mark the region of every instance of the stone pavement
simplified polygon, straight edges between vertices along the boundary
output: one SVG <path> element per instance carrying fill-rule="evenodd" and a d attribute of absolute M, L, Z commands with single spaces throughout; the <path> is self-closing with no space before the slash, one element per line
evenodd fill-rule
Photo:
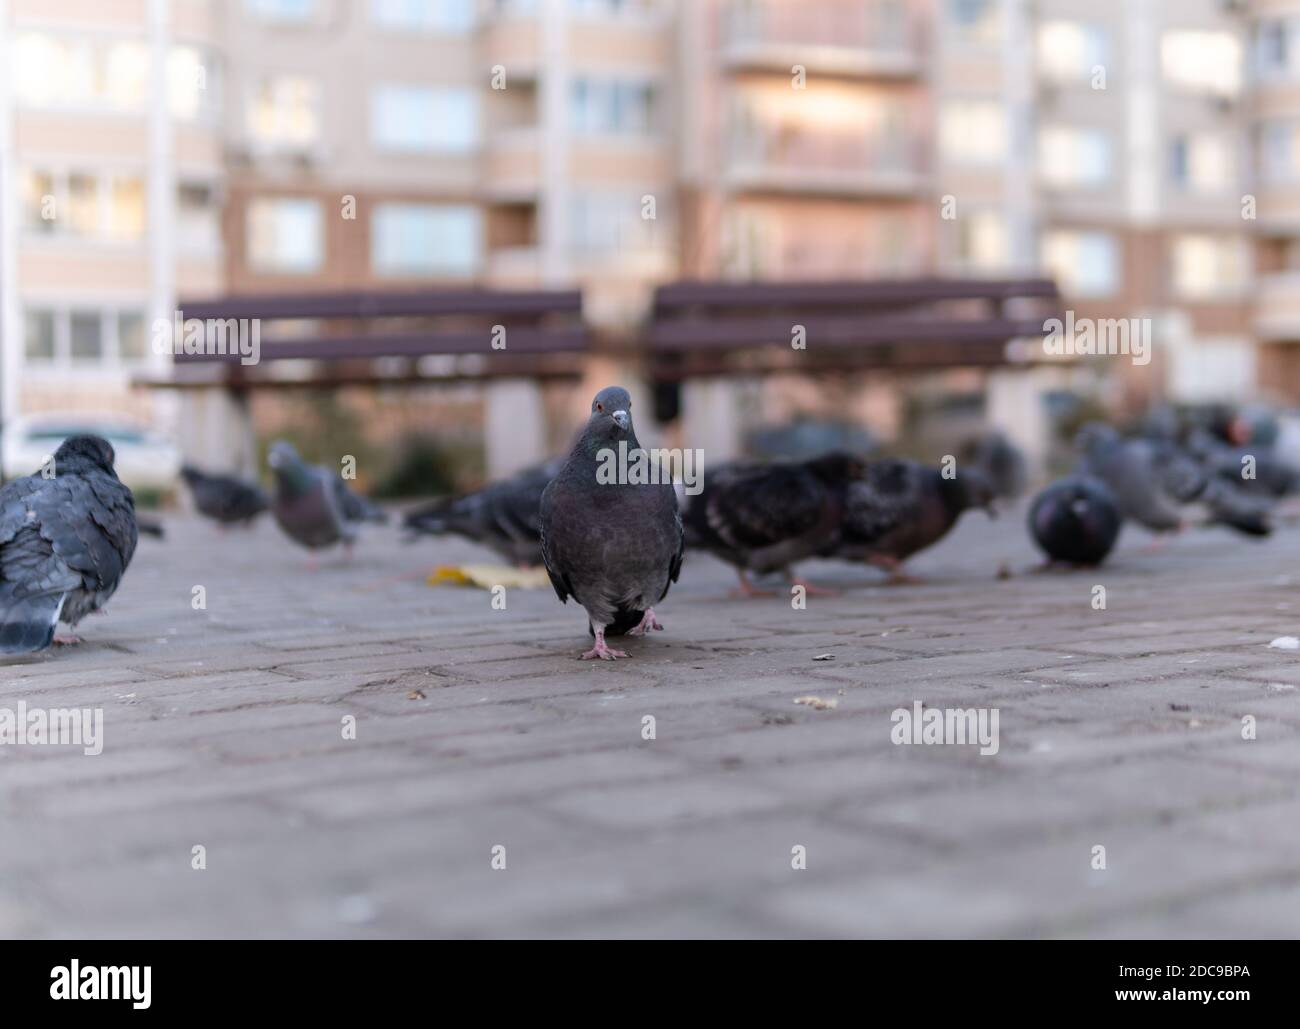
<path fill-rule="evenodd" d="M 993 522 L 970 514 L 949 539 L 914 563 L 928 585 L 884 588 L 876 572 L 833 564 L 808 565 L 810 578 L 850 589 L 793 611 L 789 599 L 727 600 L 731 572 L 708 557 L 694 556 L 659 614 L 668 631 L 625 644 L 634 657 L 614 664 L 576 660 L 587 641 L 582 613 L 545 590 L 508 590 L 506 611 L 493 610 L 488 591 L 425 585 L 419 573 L 438 561 L 491 559 L 457 541 L 402 544 L 394 527 L 369 532 L 350 567 L 334 556 L 314 575 L 270 523 L 230 535 L 181 516 L 168 519 L 168 540 L 145 539 L 108 616 L 83 622 L 84 645 L 0 665 L 0 707 L 103 708 L 105 750 L 94 758 L 73 747 L 0 746 L 0 936 L 613 936 L 1298 936 L 1300 923 L 1300 651 L 1268 649 L 1272 638 L 1300 634 L 1300 528 L 1254 544 L 1219 530 L 1196 530 L 1153 554 L 1132 528 L 1105 570 L 1072 574 L 1028 574 L 1035 559 L 1019 512 Z M 920 700 L 930 707 L 998 709 L 1001 749 L 985 757 L 972 745 L 894 746 L 890 713 Z M 823 710 L 793 702 L 808 694 L 838 703 Z M 1096 584 L 1106 586 L 1106 610 L 1092 608 Z M 1243 716 L 1255 718 L 1257 739 L 1243 740 Z M 191 607 L 196 585 L 206 587 L 206 610 Z M 794 847 L 806 848 L 806 869 L 791 868 Z M 205 847 L 206 869 L 192 868 L 194 847 Z M 655 739 L 642 739 L 644 716 L 655 718 Z M 505 847 L 505 869 L 491 867 L 496 846 Z M 1093 869 L 1095 847 L 1105 847 L 1105 870 Z M 355 739 L 344 739 L 344 717 L 356 718 Z"/>

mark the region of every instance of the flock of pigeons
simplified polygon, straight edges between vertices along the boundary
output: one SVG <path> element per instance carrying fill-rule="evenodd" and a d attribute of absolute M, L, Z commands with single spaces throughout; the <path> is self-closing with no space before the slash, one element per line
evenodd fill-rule
<path fill-rule="evenodd" d="M 985 445 L 941 469 L 901 458 L 870 461 L 840 451 L 801 461 L 726 464 L 709 470 L 699 494 L 686 498 L 671 483 L 607 482 L 596 472 L 606 451 L 639 450 L 627 391 L 609 386 L 594 398 L 589 418 L 567 457 L 540 464 L 471 494 L 437 501 L 407 513 L 403 522 L 411 536 L 455 534 L 486 546 L 517 566 L 544 565 L 561 602 L 571 597 L 585 610 L 594 644 L 582 657 L 610 660 L 627 655 L 609 646 L 606 636 L 642 635 L 662 628 L 653 609 L 678 579 L 686 547 L 708 551 L 735 568 L 744 595 L 762 595 L 750 577 L 778 573 L 811 593 L 817 589 L 794 576 L 796 563 L 816 556 L 867 563 L 889 572 L 891 582 L 907 582 L 906 559 L 943 538 L 972 507 L 994 514 L 997 497 L 1014 494 L 1023 482 L 1023 460 L 1004 442 Z M 1094 566 L 1108 557 L 1127 518 L 1159 533 L 1181 530 L 1189 504 L 1203 504 L 1209 520 L 1253 536 L 1268 535 L 1273 505 L 1300 486 L 1300 474 L 1266 447 L 1248 448 L 1201 428 L 1154 427 L 1129 437 L 1097 422 L 1080 430 L 1077 472 L 1052 484 L 1032 499 L 1029 530 L 1051 563 Z M 112 597 L 132 557 L 140 530 L 131 493 L 115 476 L 113 448 L 99 437 L 77 436 L 64 441 L 49 468 L 0 487 L 0 653 L 25 653 L 51 646 L 60 620 L 72 626 Z M 199 512 L 223 526 L 249 524 L 267 509 L 287 536 L 312 551 L 340 543 L 349 551 L 362 523 L 387 521 L 385 511 L 350 489 L 337 471 L 306 463 L 288 442 L 278 441 L 267 454 L 276 487 L 270 496 L 255 484 L 186 467 L 182 473 Z"/>

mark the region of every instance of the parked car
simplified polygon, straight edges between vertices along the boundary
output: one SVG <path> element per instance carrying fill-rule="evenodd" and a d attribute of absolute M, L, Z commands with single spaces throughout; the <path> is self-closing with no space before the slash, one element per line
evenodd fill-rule
<path fill-rule="evenodd" d="M 72 435 L 93 434 L 107 439 L 116 451 L 116 470 L 120 479 L 134 491 L 167 494 L 176 488 L 182 460 L 180 449 L 165 437 L 126 422 L 104 418 L 75 415 L 36 415 L 15 418 L 7 423 L 0 438 L 0 473 L 6 481 L 36 472 L 55 451 L 62 441 Z"/>

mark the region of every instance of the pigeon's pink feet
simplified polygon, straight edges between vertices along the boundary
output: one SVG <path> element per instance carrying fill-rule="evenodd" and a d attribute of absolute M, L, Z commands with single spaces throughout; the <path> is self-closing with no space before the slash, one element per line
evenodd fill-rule
<path fill-rule="evenodd" d="M 738 576 L 740 584 L 740 588 L 732 592 L 732 596 L 753 597 L 771 597 L 776 595 L 770 591 L 759 589 L 752 584 L 744 571 L 738 570 Z"/>
<path fill-rule="evenodd" d="M 815 586 L 800 578 L 791 578 L 791 585 L 800 587 L 804 589 L 806 595 L 811 596 L 839 596 L 841 591 L 831 588 L 824 588 Z"/>
<path fill-rule="evenodd" d="M 637 626 L 628 632 L 628 636 L 643 636 L 648 635 L 651 630 L 662 631 L 664 627 L 657 621 L 652 608 L 648 608 L 645 612 L 641 621 Z"/>
<path fill-rule="evenodd" d="M 604 629 L 595 629 L 595 644 L 591 650 L 580 655 L 582 660 L 589 660 L 598 658 L 604 660 L 612 660 L 629 656 L 625 652 L 610 648 L 605 644 Z"/>
<path fill-rule="evenodd" d="M 71 646 L 80 644 L 84 641 L 75 634 L 69 633 L 56 633 L 52 641 L 54 645 L 65 646 Z"/>

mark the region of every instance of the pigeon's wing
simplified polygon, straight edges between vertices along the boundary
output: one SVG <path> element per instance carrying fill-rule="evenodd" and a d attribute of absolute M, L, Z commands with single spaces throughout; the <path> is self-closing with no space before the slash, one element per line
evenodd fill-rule
<path fill-rule="evenodd" d="M 119 584 L 138 541 L 133 499 L 128 488 L 107 475 L 20 479 L 5 488 L 0 506 L 0 651 L 21 652 L 48 646 L 68 592 L 79 588 L 97 596 L 110 596 Z"/>
<path fill-rule="evenodd" d="M 813 530 L 824 516 L 826 497 L 824 488 L 816 478 L 796 467 L 773 466 L 753 469 L 747 474 L 740 474 L 720 486 L 707 501 L 705 514 L 710 528 L 731 547 L 750 550 L 766 547 L 801 536 Z"/>
<path fill-rule="evenodd" d="M 865 476 L 850 483 L 846 492 L 845 535 L 858 542 L 869 542 L 885 535 L 915 516 L 924 503 L 924 480 L 919 466 L 901 460 L 886 460 L 870 465 Z"/>
<path fill-rule="evenodd" d="M 558 545 L 556 534 L 553 530 L 554 498 L 552 490 L 549 486 L 543 493 L 540 508 L 541 547 L 544 567 L 559 599 L 565 603 L 573 591 L 569 580 L 563 569 L 561 549 Z"/>

